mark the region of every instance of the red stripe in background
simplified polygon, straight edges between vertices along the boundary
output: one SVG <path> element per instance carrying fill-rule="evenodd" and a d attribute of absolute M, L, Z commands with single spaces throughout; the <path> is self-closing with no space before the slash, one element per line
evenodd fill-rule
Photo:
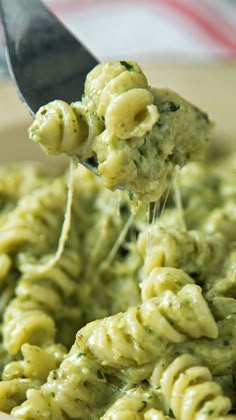
<path fill-rule="evenodd" d="M 211 7 L 207 4 L 207 13 L 203 6 L 203 12 L 194 7 L 192 3 L 175 0 L 149 0 L 156 4 L 161 2 L 166 5 L 178 12 L 189 20 L 190 20 L 196 25 L 207 35 L 214 41 L 229 51 L 232 55 L 236 55 L 236 29 L 231 25 L 228 22 L 226 27 L 231 28 L 232 35 L 234 32 L 234 38 L 228 37 L 224 30 L 221 30 L 221 22 L 225 23 L 225 19 L 222 19 L 221 14 L 217 13 L 216 9 Z M 206 5 L 206 2 L 199 1 L 197 4 Z M 215 23 L 211 19 L 214 15 Z"/>
<path fill-rule="evenodd" d="M 228 20 L 227 19 L 223 13 L 219 11 L 208 2 L 208 0 L 200 0 L 197 4 L 199 5 L 198 6 L 202 7 L 202 11 L 203 15 L 207 16 L 210 21 L 214 24 L 214 26 L 220 27 L 222 31 L 230 37 L 230 39 L 236 40 L 236 2 L 235 5 L 235 11 L 234 24 L 233 24 Z"/>
<path fill-rule="evenodd" d="M 166 7 L 171 10 L 186 18 L 196 26 L 216 44 L 224 48 L 227 53 L 232 57 L 236 57 L 236 27 L 235 27 L 213 7 L 205 0 L 198 0 L 198 2 L 178 0 L 129 0 L 129 3 L 142 3 L 146 4 L 149 3 Z M 49 5 L 50 9 L 54 11 L 57 14 L 69 13 L 82 8 L 94 6 L 99 4 L 118 3 L 117 0 L 67 0 L 61 3 L 54 2 Z M 127 0 L 123 2 L 127 4 Z"/>

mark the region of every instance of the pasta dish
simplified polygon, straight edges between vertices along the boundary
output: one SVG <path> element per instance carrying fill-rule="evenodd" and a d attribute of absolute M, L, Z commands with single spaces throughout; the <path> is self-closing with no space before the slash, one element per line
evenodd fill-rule
<path fill-rule="evenodd" d="M 84 98 L 72 104 L 57 100 L 40 108 L 29 131 L 30 138 L 39 143 L 48 154 L 66 153 L 74 162 L 71 169 L 56 177 L 36 163 L 2 164 L 0 168 L 0 265 L 1 353 L 0 410 L 22 420 L 130 420 L 236 420 L 235 366 L 236 344 L 236 178 L 235 155 L 211 158 L 206 153 L 212 124 L 206 113 L 168 89 L 151 88 L 138 65 L 132 62 L 116 61 L 99 64 L 87 77 Z M 81 159 L 96 162 L 98 177 L 79 163 Z"/>

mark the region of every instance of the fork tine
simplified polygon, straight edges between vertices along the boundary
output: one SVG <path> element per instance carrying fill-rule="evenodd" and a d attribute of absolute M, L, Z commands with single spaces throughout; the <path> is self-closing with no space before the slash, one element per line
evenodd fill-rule
<path fill-rule="evenodd" d="M 54 15 L 38 0 L 0 0 L 0 15 L 2 20 L 7 48 L 6 49 L 7 58 L 10 70 L 19 90 L 19 94 L 30 110 L 31 113 L 35 113 L 40 106 L 55 99 L 60 99 L 70 102 L 80 99 L 87 73 L 99 62 L 84 46 L 80 41 L 76 39 Z"/>

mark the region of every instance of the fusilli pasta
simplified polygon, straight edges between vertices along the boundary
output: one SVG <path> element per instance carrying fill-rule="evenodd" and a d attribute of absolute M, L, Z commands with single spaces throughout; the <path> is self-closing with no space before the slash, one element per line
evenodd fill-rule
<path fill-rule="evenodd" d="M 54 154 L 65 153 L 81 161 L 92 157 L 96 162 L 99 174 L 108 188 L 113 189 L 124 187 L 135 194 L 138 198 L 147 201 L 153 201 L 159 198 L 167 187 L 174 173 L 176 165 L 182 166 L 187 162 L 200 156 L 205 148 L 208 141 L 211 124 L 206 114 L 201 111 L 175 93 L 167 89 L 153 89 L 147 85 L 147 81 L 138 65 L 133 62 L 117 61 L 98 64 L 87 77 L 85 84 L 85 93 L 82 101 L 74 103 L 70 106 L 61 101 L 55 101 L 40 108 L 32 125 L 29 130 L 30 138 L 39 143 L 48 154 Z"/>
<path fill-rule="evenodd" d="M 236 420 L 235 367 L 236 343 L 236 288 L 235 265 L 236 212 L 235 161 L 232 156 L 226 161 L 189 162 L 199 158 L 207 146 L 211 123 L 206 114 L 169 89 L 151 89 L 139 66 L 135 62 L 116 61 L 99 64 L 86 78 L 84 97 L 71 105 L 59 100 L 42 107 L 30 129 L 30 138 L 40 143 L 48 154 L 66 153 L 73 161 L 70 174 L 52 174 L 32 164 L 0 166 L 0 409 L 21 420 L 116 420 L 227 420 Z M 97 166 L 99 178 L 77 163 L 86 159 Z M 104 185 L 110 188 L 125 187 L 111 193 Z"/>
<path fill-rule="evenodd" d="M 231 403 L 229 399 L 223 395 L 223 391 L 219 385 L 215 383 L 208 368 L 203 366 L 196 358 L 188 354 L 182 354 L 171 362 L 166 359 L 160 361 L 154 371 L 150 380 L 153 387 L 160 387 L 160 393 L 164 396 L 166 403 L 172 410 L 176 419 L 183 420 L 201 420 L 212 419 L 216 420 L 221 419 L 236 419 L 236 416 L 227 415 L 231 408 Z"/>

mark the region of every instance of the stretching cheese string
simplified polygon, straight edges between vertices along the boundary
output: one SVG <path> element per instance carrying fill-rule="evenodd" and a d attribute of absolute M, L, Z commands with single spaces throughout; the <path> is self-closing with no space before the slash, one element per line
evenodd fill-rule
<path fill-rule="evenodd" d="M 60 259 L 64 251 L 66 243 L 69 233 L 71 225 L 71 214 L 73 201 L 74 189 L 74 176 L 77 165 L 73 159 L 70 160 L 69 175 L 67 185 L 67 196 L 66 205 L 63 222 L 60 235 L 59 237 L 57 249 L 55 253 L 47 262 L 43 264 L 37 265 L 37 272 L 42 273 L 46 272 L 54 267 Z"/>

